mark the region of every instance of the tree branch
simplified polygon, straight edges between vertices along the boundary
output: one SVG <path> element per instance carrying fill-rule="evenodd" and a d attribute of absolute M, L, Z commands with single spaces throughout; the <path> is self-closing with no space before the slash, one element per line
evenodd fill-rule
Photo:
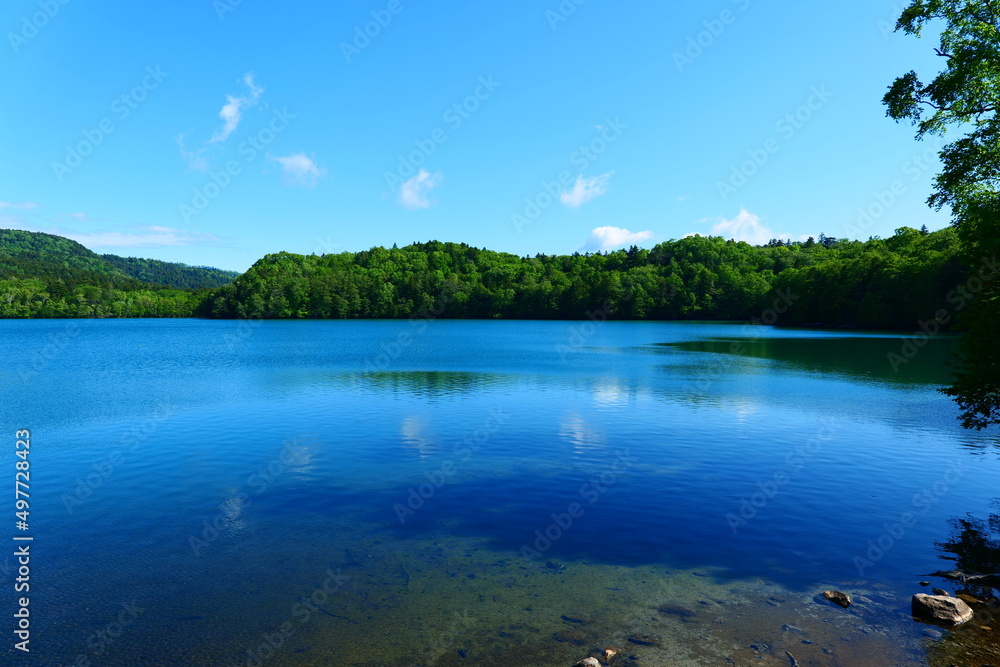
<path fill-rule="evenodd" d="M 983 0 L 986 6 L 992 16 L 993 19 L 991 23 L 996 30 L 1000 33 L 1000 15 L 994 5 L 994 0 Z"/>

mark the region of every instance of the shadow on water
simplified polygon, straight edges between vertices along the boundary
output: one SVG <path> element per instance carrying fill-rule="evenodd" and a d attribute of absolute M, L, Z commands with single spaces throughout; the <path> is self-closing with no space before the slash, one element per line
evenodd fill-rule
<path fill-rule="evenodd" d="M 347 388 L 362 387 L 368 391 L 387 392 L 397 394 L 407 394 L 422 398 L 441 398 L 473 393 L 483 390 L 513 384 L 517 376 L 494 373 L 459 371 L 412 371 L 378 371 L 362 373 L 338 373 L 329 377 L 330 384 Z"/>
<path fill-rule="evenodd" d="M 434 490 L 421 484 L 358 492 L 340 490 L 310 499 L 296 497 L 283 500 L 281 505 L 323 513 L 349 514 L 358 518 L 359 525 L 380 526 L 401 543 L 418 542 L 432 535 L 474 542 L 492 551 L 509 555 L 509 565 L 545 566 L 548 561 L 631 567 L 647 566 L 699 571 L 721 582 L 748 579 L 766 580 L 792 590 L 804 591 L 818 580 L 829 579 L 829 563 L 801 558 L 783 544 L 784 536 L 777 530 L 761 530 L 758 535 L 733 535 L 723 518 L 725 509 L 718 499 L 718 521 L 705 521 L 705 507 L 689 491 L 669 488 L 661 480 L 639 475 L 599 493 L 595 481 L 603 472 L 562 471 L 543 474 L 516 473 L 500 476 L 488 473 L 468 475 Z M 796 547 L 817 555 L 824 551 L 823 536 L 798 540 Z M 571 503 L 578 503 L 583 515 L 570 517 Z M 741 558 L 733 559 L 734 550 L 739 550 Z"/>
<path fill-rule="evenodd" d="M 852 378 L 883 381 L 898 384 L 944 384 L 950 379 L 949 364 L 951 354 L 957 349 L 957 338 L 943 337 L 930 340 L 923 348 L 904 348 L 903 335 L 899 337 L 861 337 L 857 336 L 752 338 L 724 337 L 690 341 L 659 343 L 656 347 L 700 353 L 725 354 L 776 361 L 808 372 Z"/>
<path fill-rule="evenodd" d="M 1000 664 L 1000 581 L 990 581 L 992 585 L 979 585 L 949 577 L 939 577 L 939 585 L 965 600 L 976 614 L 973 619 L 947 635 L 940 641 L 929 646 L 927 651 L 929 662 L 933 666 L 958 664 L 981 665 Z M 968 575 L 983 574 L 995 574 L 1000 578 L 1000 498 L 993 500 L 993 506 L 997 511 L 984 520 L 970 515 L 951 519 L 952 533 L 947 540 L 935 543 L 944 562 L 943 572 L 959 571 Z"/>

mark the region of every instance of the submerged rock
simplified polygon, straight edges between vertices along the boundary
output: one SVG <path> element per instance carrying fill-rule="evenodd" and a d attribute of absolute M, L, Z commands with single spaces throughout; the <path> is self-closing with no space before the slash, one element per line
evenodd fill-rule
<path fill-rule="evenodd" d="M 956 594 L 956 597 L 971 605 L 982 604 L 986 604 L 984 601 L 966 593 L 961 592 Z"/>
<path fill-rule="evenodd" d="M 932 593 L 937 596 L 950 597 L 950 593 L 940 588 L 932 588 Z"/>
<path fill-rule="evenodd" d="M 561 630 L 554 633 L 553 637 L 556 641 L 581 645 L 585 643 L 586 638 L 583 632 L 573 629 L 575 630 Z"/>
<path fill-rule="evenodd" d="M 573 667 L 602 667 L 601 663 L 597 659 L 592 657 L 589 657 L 574 664 Z"/>
<path fill-rule="evenodd" d="M 659 647 L 662 645 L 660 638 L 654 635 L 632 634 L 627 638 L 629 642 L 640 645 Z"/>
<path fill-rule="evenodd" d="M 696 616 L 696 612 L 690 609 L 680 606 L 664 604 L 657 607 L 657 609 L 660 613 L 679 617 L 683 620 L 690 619 Z"/>
<path fill-rule="evenodd" d="M 954 626 L 960 625 L 973 618 L 974 614 L 971 608 L 963 600 L 947 596 L 935 596 L 923 594 L 915 594 L 912 599 L 912 613 L 915 618 L 926 620 L 943 625 Z"/>
<path fill-rule="evenodd" d="M 1000 573 L 994 573 L 996 574 L 974 575 L 970 575 L 966 577 L 965 583 L 978 586 L 988 586 L 996 588 L 1000 588 Z"/>
<path fill-rule="evenodd" d="M 586 625 L 592 622 L 592 619 L 588 617 L 583 615 L 573 614 L 565 614 L 561 616 L 564 621 L 575 624 Z"/>
<path fill-rule="evenodd" d="M 851 599 L 849 595 L 840 591 L 830 590 L 823 593 L 824 598 L 844 608 L 850 607 Z"/>
<path fill-rule="evenodd" d="M 957 581 L 961 581 L 968 585 L 987 586 L 1000 588 L 1000 573 L 984 574 L 967 573 L 960 570 L 954 570 L 950 571 L 939 571 L 932 573 L 928 576 L 937 576 Z"/>

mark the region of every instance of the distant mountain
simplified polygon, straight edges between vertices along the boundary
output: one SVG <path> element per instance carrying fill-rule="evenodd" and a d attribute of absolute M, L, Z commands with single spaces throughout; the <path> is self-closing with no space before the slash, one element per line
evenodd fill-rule
<path fill-rule="evenodd" d="M 63 237 L 49 234 L 16 230 L 0 229 L 0 279 L 15 278 L 19 279 L 34 278 L 49 282 L 62 282 L 71 287 L 77 285 L 91 285 L 125 290 L 145 288 L 152 285 L 181 289 L 200 289 L 217 288 L 229 283 L 240 274 L 208 267 L 197 267 L 148 259 L 125 258 L 114 255 L 98 255 L 79 243 Z"/>
<path fill-rule="evenodd" d="M 184 289 L 218 288 L 231 282 L 241 274 L 235 271 L 229 271 L 208 267 L 197 267 L 179 263 L 173 263 L 156 260 L 130 257 L 126 258 L 114 255 L 106 254 L 100 257 L 126 275 L 146 283 L 166 285 Z"/>

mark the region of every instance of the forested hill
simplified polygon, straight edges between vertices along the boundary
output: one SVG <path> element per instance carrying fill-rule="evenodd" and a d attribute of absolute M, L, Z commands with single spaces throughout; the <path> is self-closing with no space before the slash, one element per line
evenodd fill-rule
<path fill-rule="evenodd" d="M 206 291 L 228 283 L 238 274 L 214 269 L 108 255 L 100 256 L 78 243 L 63 237 L 41 233 L 0 229 L 0 317 L 14 318 L 33 317 L 191 317 L 204 300 Z"/>
<path fill-rule="evenodd" d="M 134 284 L 121 279 L 130 278 L 144 284 L 186 289 L 216 288 L 231 282 L 239 273 L 206 267 L 197 267 L 148 259 L 126 258 L 108 254 L 100 256 L 75 241 L 51 234 L 14 230 L 0 229 L 0 278 L 37 278 L 45 280 L 59 280 L 90 284 L 94 282 L 127 285 Z"/>
<path fill-rule="evenodd" d="M 948 305 L 949 296 L 965 279 L 966 272 L 958 259 L 956 230 L 949 228 L 933 233 L 902 227 L 892 238 L 842 242 L 821 235 L 819 241 L 791 242 L 774 241 L 761 247 L 719 238 L 697 236 L 662 243 L 649 250 L 634 247 L 609 253 L 522 257 L 453 243 L 431 242 L 390 249 L 379 247 L 356 253 L 303 256 L 284 252 L 266 256 L 232 283 L 217 290 L 206 302 L 203 314 L 219 318 L 400 318 L 430 313 L 443 318 L 584 319 L 598 310 L 611 319 L 674 319 L 770 320 L 777 302 L 778 323 L 910 330 Z"/>
<path fill-rule="evenodd" d="M 238 272 L 218 269 L 210 267 L 195 267 L 180 263 L 173 263 L 155 260 L 104 254 L 101 258 L 128 276 L 147 283 L 165 285 L 178 288 L 190 289 L 217 288 L 229 283 L 238 276 Z"/>

